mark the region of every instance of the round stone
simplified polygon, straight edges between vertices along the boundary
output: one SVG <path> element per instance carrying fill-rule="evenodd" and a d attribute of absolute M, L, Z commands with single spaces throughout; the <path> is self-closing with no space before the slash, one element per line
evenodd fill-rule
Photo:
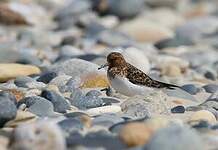
<path fill-rule="evenodd" d="M 185 110 L 184 106 L 177 106 L 171 109 L 171 113 L 184 113 L 185 111 Z"/>
<path fill-rule="evenodd" d="M 152 132 L 151 128 L 150 128 L 143 123 L 135 122 L 133 123 L 128 123 L 122 127 L 122 128 L 119 134 L 120 139 L 130 147 L 138 146 L 146 144 L 149 140 L 151 138 Z"/>

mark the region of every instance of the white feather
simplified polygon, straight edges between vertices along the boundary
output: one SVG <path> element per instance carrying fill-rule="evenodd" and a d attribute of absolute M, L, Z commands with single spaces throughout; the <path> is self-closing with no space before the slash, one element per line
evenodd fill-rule
<path fill-rule="evenodd" d="M 116 76 L 113 78 L 108 76 L 111 86 L 118 92 L 124 95 L 128 96 L 141 95 L 145 95 L 153 91 L 153 89 L 148 87 L 134 84 L 130 82 L 127 78 L 123 77 Z"/>

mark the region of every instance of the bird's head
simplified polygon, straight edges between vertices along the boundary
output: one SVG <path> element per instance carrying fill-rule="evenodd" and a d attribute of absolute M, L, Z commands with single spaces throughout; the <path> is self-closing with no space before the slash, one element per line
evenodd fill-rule
<path fill-rule="evenodd" d="M 122 54 L 118 52 L 111 52 L 107 57 L 107 63 L 103 65 L 100 67 L 98 68 L 100 69 L 108 66 L 109 68 L 114 67 L 124 66 L 126 63 L 126 62 Z"/>

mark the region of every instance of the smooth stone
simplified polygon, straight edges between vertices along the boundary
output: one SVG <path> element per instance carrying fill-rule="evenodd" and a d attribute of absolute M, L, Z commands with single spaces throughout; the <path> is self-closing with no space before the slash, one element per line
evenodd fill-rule
<path fill-rule="evenodd" d="M 152 130 L 147 126 L 143 123 L 138 122 L 134 122 L 132 123 L 128 123 L 122 127 L 120 132 L 119 135 L 120 139 L 129 147 L 133 147 L 143 145 L 147 143 L 150 139 L 152 134 Z"/>
<path fill-rule="evenodd" d="M 31 123 L 36 121 L 37 120 L 37 116 L 27 111 L 18 110 L 17 113 L 16 118 L 6 123 L 5 127 L 12 127 L 14 128 L 21 124 L 26 123 Z"/>
<path fill-rule="evenodd" d="M 21 64 L 26 64 L 38 66 L 42 65 L 42 64 L 41 60 L 37 57 L 33 55 L 29 54 L 22 53 L 22 56 L 15 62 Z"/>
<path fill-rule="evenodd" d="M 59 10 L 55 17 L 56 20 L 59 20 L 71 17 L 75 15 L 78 15 L 87 11 L 91 8 L 91 3 L 87 0 L 83 0 L 79 1 L 73 0 L 74 1 L 70 1 L 66 3 L 65 3 L 64 7 Z"/>
<path fill-rule="evenodd" d="M 201 139 L 199 135 L 193 130 L 185 126 L 186 127 L 175 126 L 177 125 L 171 125 L 171 126 L 164 128 L 163 128 L 159 130 L 155 133 L 154 134 L 148 143 L 144 147 L 144 149 L 149 150 L 159 150 L 160 148 L 163 150 L 182 150 L 186 149 L 187 150 L 191 150 L 195 149 L 202 150 L 204 149 L 203 139 Z"/>
<path fill-rule="evenodd" d="M 51 66 L 51 70 L 56 72 L 60 72 L 73 77 L 76 78 L 74 77 L 85 75 L 90 73 L 94 73 L 101 74 L 106 72 L 104 71 L 98 71 L 98 68 L 99 66 L 95 64 L 84 60 L 78 59 L 75 58 L 75 59 L 66 60 L 66 61 L 60 63 L 54 64 L 56 65 Z"/>
<path fill-rule="evenodd" d="M 112 135 L 105 131 L 96 131 L 98 132 L 93 132 L 89 133 L 83 137 L 76 135 L 72 135 L 70 140 L 68 140 L 68 147 L 71 147 L 72 149 L 80 145 L 81 147 L 81 145 L 86 147 L 95 149 L 100 148 L 104 148 L 109 150 L 110 149 L 126 149 L 126 147 L 119 138 L 113 135 Z"/>
<path fill-rule="evenodd" d="M 69 45 L 63 45 L 65 46 L 61 47 L 59 54 L 59 57 L 71 57 L 81 55 L 85 53 L 81 50 L 73 46 Z"/>
<path fill-rule="evenodd" d="M 81 89 L 76 89 L 71 93 L 70 98 L 70 102 L 74 101 L 78 101 L 79 103 L 79 100 L 84 98 L 85 96 L 82 91 Z"/>
<path fill-rule="evenodd" d="M 17 113 L 17 109 L 15 104 L 14 101 L 10 100 L 10 98 L 4 95 L 1 95 L 0 98 L 0 109 L 1 107 L 0 112 L 0 127 L 3 127 L 5 123 L 9 121 L 14 119 L 15 118 Z"/>
<path fill-rule="evenodd" d="M 181 88 L 192 95 L 194 95 L 198 93 L 199 91 L 199 90 L 195 85 L 191 84 L 185 84 L 187 85 L 183 85 Z"/>
<path fill-rule="evenodd" d="M 53 79 L 56 77 L 57 77 L 57 73 L 55 72 L 49 71 L 51 72 L 43 72 L 37 80 L 38 82 L 42 82 L 46 84 L 47 84 Z"/>
<path fill-rule="evenodd" d="M 40 73 L 40 69 L 38 67 L 30 65 L 14 64 L 0 64 L 0 71 L 1 69 L 0 78 L 0 82 L 4 82 L 17 77 L 20 76 L 26 76 L 35 74 L 39 74 Z"/>
<path fill-rule="evenodd" d="M 42 150 L 50 149 L 57 150 L 65 150 L 66 148 L 65 144 L 65 140 L 59 127 L 55 124 L 48 121 L 39 121 L 39 122 L 27 124 L 23 124 L 17 127 L 12 134 L 11 139 L 11 143 L 9 147 L 11 149 L 17 150 L 22 149 L 26 149 L 37 150 L 41 149 Z"/>
<path fill-rule="evenodd" d="M 218 24 L 217 17 L 211 16 L 206 16 L 204 17 L 199 17 L 192 19 L 188 21 L 184 24 L 176 28 L 176 34 L 180 37 L 182 37 L 190 39 L 202 38 L 202 36 L 207 34 L 215 32 L 215 31 L 218 26 Z M 207 29 L 205 29 L 205 26 L 207 26 Z"/>
<path fill-rule="evenodd" d="M 104 105 L 104 103 L 102 99 L 98 97 L 88 96 L 83 96 L 78 99 L 76 99 L 74 98 L 71 102 L 72 105 L 78 107 L 80 109 L 86 109 L 100 107 Z"/>
<path fill-rule="evenodd" d="M 184 106 L 177 106 L 171 109 L 172 114 L 173 113 L 184 113 L 185 111 L 185 110 Z"/>
<path fill-rule="evenodd" d="M 33 82 L 36 81 L 32 78 L 28 76 L 18 76 L 14 81 L 15 85 L 19 87 L 28 87 L 25 85 L 29 82 Z"/>
<path fill-rule="evenodd" d="M 170 110 L 172 106 L 172 103 L 168 100 L 169 98 L 166 94 L 161 91 L 155 91 L 153 92 L 143 96 L 136 96 L 129 98 L 121 104 L 121 108 L 123 113 L 133 117 L 136 119 L 143 118 L 148 118 L 154 115 L 161 114 L 170 114 Z"/>
<path fill-rule="evenodd" d="M 160 41 L 157 42 L 157 44 L 156 42 L 154 46 L 159 49 L 161 49 L 173 47 L 186 46 L 190 46 L 194 44 L 191 40 L 186 38 L 175 36 L 174 38 L 164 39 Z"/>
<path fill-rule="evenodd" d="M 197 101 L 196 98 L 187 92 L 181 89 L 177 88 L 176 89 L 170 90 L 166 90 L 166 94 L 171 97 L 181 98 L 184 99 L 192 101 Z"/>
<path fill-rule="evenodd" d="M 15 62 L 19 59 L 20 55 L 20 53 L 16 51 L 9 48 L 9 49 L 7 48 L 11 46 L 6 47 L 8 46 L 0 46 L 0 63 L 10 63 Z"/>
<path fill-rule="evenodd" d="M 124 119 L 120 117 L 119 117 L 115 114 L 103 114 L 99 116 L 98 116 L 93 119 L 93 121 L 92 125 L 95 126 L 95 125 L 107 127 L 109 128 L 113 125 L 124 121 Z"/>
<path fill-rule="evenodd" d="M 209 70 L 205 72 L 204 75 L 206 78 L 214 81 L 217 79 L 217 74 L 215 72 L 211 71 L 210 72 Z"/>
<path fill-rule="evenodd" d="M 121 100 L 114 97 L 101 97 L 101 98 L 104 102 L 106 104 L 119 103 L 120 103 Z"/>
<path fill-rule="evenodd" d="M 52 116 L 56 115 L 54 113 L 54 107 L 52 103 L 46 99 L 38 96 L 34 96 L 32 97 L 27 97 L 19 101 L 17 107 L 18 107 L 23 104 L 25 104 L 28 110 L 29 111 L 34 114 L 41 117 Z"/>
<path fill-rule="evenodd" d="M 81 81 L 81 87 L 84 88 L 99 88 L 108 87 L 109 85 L 109 83 L 106 75 L 99 74 L 95 73 L 92 73 L 88 74 L 84 76 L 82 76 Z"/>
<path fill-rule="evenodd" d="M 174 64 L 170 64 L 162 68 L 161 69 L 161 74 L 171 77 L 177 77 L 182 76 L 182 68 L 178 65 Z"/>
<path fill-rule="evenodd" d="M 144 8 L 144 1 L 142 0 L 130 1 L 132 0 L 109 0 L 106 2 L 102 0 L 95 0 L 94 3 L 94 8 L 100 13 L 107 13 L 116 16 L 120 18 L 130 18 L 134 17 L 140 13 Z"/>
<path fill-rule="evenodd" d="M 48 100 L 53 104 L 54 108 L 54 110 L 55 112 L 64 113 L 68 110 L 70 109 L 70 105 L 64 97 L 53 91 L 45 90 L 43 92 L 42 90 L 41 96 Z"/>
<path fill-rule="evenodd" d="M 10 100 L 12 102 L 16 105 L 17 105 L 17 103 L 15 95 L 11 92 L 9 91 L 11 90 L 7 90 L 5 91 L 0 91 L 0 97 L 2 97 L 2 99 L 7 100 Z M 4 99 L 4 98 L 5 98 L 6 99 Z"/>
<path fill-rule="evenodd" d="M 88 115 L 86 113 L 78 112 L 71 112 L 73 113 L 69 113 L 65 114 L 65 117 L 72 119 L 74 119 L 78 120 L 83 123 L 84 126 L 88 128 L 90 128 L 92 124 L 92 118 Z"/>
<path fill-rule="evenodd" d="M 125 49 L 122 53 L 125 58 L 125 60 L 129 63 L 133 65 L 144 72 L 147 73 L 149 72 L 151 66 L 150 65 L 149 59 L 148 59 L 146 55 L 142 50 L 132 47 L 129 47 Z"/>
<path fill-rule="evenodd" d="M 69 118 L 64 120 L 63 120 L 59 122 L 58 123 L 59 127 L 63 130 L 65 134 L 68 134 L 76 130 L 76 131 L 81 130 L 84 128 L 83 125 L 83 123 L 76 119 Z"/>
<path fill-rule="evenodd" d="M 144 18 L 138 18 L 133 20 L 127 21 L 121 24 L 118 28 L 119 31 L 128 35 L 132 38 L 139 42 L 147 42 L 154 43 L 164 39 L 167 39 L 173 37 L 174 33 L 169 29 L 160 25 L 160 24 L 148 20 L 144 20 Z"/>
<path fill-rule="evenodd" d="M 72 78 L 68 80 L 64 86 L 60 87 L 60 91 L 63 92 L 71 92 L 71 93 L 77 90 L 79 90 L 80 87 L 81 89 L 81 78 L 77 77 L 79 78 Z"/>
<path fill-rule="evenodd" d="M 46 86 L 46 84 L 42 82 L 38 82 L 34 81 L 35 82 L 30 82 L 26 83 L 26 87 L 30 89 L 44 89 Z"/>
<path fill-rule="evenodd" d="M 198 120 L 200 121 L 193 122 L 189 122 L 189 125 L 194 128 L 196 129 L 200 129 L 204 128 L 205 129 L 209 129 L 211 125 L 206 121 L 202 120 Z"/>
<path fill-rule="evenodd" d="M 186 110 L 187 111 L 195 111 L 204 110 L 208 110 L 212 112 L 216 112 L 218 108 L 218 103 L 216 99 L 209 99 L 207 100 L 202 103 L 198 105 L 192 106 L 187 107 Z M 214 115 L 216 115 L 215 113 Z"/>
<path fill-rule="evenodd" d="M 65 86 L 65 84 L 73 77 L 66 75 L 60 75 L 51 80 L 49 84 L 51 85 L 55 85 L 56 86 L 61 90 L 60 88 L 64 86 Z"/>
<path fill-rule="evenodd" d="M 120 106 L 113 105 L 109 106 L 105 106 L 94 108 L 89 109 L 84 112 L 91 116 L 94 116 L 99 115 L 105 113 L 116 113 L 121 112 L 121 110 Z"/>
<path fill-rule="evenodd" d="M 131 116 L 132 117 L 137 119 L 140 118 L 150 117 L 151 115 L 146 105 L 146 102 L 142 101 L 144 100 L 135 99 L 131 99 L 129 100 L 128 100 L 124 102 L 121 104 L 121 108 L 123 113 Z"/>
<path fill-rule="evenodd" d="M 91 90 L 87 92 L 85 96 L 87 96 L 90 97 L 88 96 L 93 97 L 98 97 L 102 95 L 103 94 L 99 91 L 95 90 Z"/>
<path fill-rule="evenodd" d="M 151 118 L 145 120 L 146 126 L 150 127 L 152 130 L 153 131 L 157 131 L 163 128 L 165 128 L 173 124 L 174 125 L 176 125 L 183 126 L 183 122 L 180 120 L 175 118 L 175 119 L 170 117 L 164 116 L 159 116 Z"/>
<path fill-rule="evenodd" d="M 201 110 L 196 112 L 195 112 L 190 116 L 189 120 L 190 122 L 199 121 L 203 121 L 201 120 L 206 121 L 211 124 L 215 124 L 217 121 L 215 116 L 214 115 L 214 114 L 207 110 Z"/>
<path fill-rule="evenodd" d="M 104 30 L 106 31 L 102 31 L 99 35 L 98 34 L 97 41 L 100 43 L 113 47 L 121 46 L 125 46 L 130 44 L 133 43 L 132 37 L 131 39 L 128 35 L 127 35 L 124 33 L 119 32 L 111 30 Z"/>
<path fill-rule="evenodd" d="M 203 88 L 204 88 L 206 92 L 211 93 L 215 93 L 218 89 L 218 85 L 214 84 L 209 84 L 202 87 Z"/>
<path fill-rule="evenodd" d="M 169 64 L 174 64 L 178 66 L 183 70 L 187 68 L 189 68 L 190 63 L 189 62 L 186 58 L 183 59 L 175 56 L 165 55 L 160 55 L 156 57 L 153 57 L 155 63 L 158 68 L 162 68 L 171 65 Z"/>

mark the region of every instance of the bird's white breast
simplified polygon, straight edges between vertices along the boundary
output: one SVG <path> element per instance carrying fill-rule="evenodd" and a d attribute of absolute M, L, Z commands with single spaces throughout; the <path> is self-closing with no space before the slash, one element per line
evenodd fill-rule
<path fill-rule="evenodd" d="M 139 95 L 143 95 L 147 94 L 153 90 L 154 89 L 144 86 L 138 85 L 131 83 L 128 79 L 124 77 L 116 76 L 113 78 L 108 76 L 111 86 L 118 92 L 124 95 L 129 96 Z"/>

